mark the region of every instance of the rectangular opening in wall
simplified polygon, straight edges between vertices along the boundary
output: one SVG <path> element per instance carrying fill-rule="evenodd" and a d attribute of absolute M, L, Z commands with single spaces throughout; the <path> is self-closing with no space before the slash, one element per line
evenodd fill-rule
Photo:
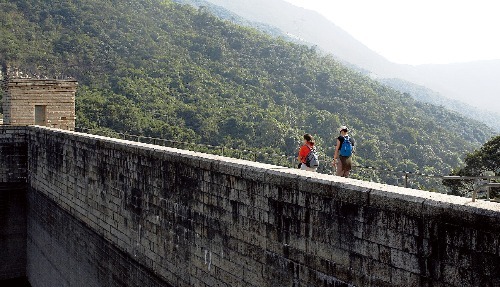
<path fill-rule="evenodd" d="M 35 108 L 35 125 L 46 126 L 46 106 L 44 105 L 36 105 Z"/>

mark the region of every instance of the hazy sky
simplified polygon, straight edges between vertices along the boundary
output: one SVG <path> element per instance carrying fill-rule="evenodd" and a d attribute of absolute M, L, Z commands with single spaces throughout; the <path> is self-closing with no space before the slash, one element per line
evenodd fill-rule
<path fill-rule="evenodd" d="M 464 62 L 477 60 L 500 59 L 500 1 L 496 0 L 344 0 L 284 0 L 296 5 L 317 11 L 348 32 L 367 46 L 393 62 L 409 64 L 443 63 Z"/>

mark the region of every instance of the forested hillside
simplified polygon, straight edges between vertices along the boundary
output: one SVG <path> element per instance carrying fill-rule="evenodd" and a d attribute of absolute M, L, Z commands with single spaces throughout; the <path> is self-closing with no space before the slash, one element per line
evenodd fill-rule
<path fill-rule="evenodd" d="M 467 151 L 490 138 L 492 132 L 483 125 L 436 106 L 420 103 L 345 67 L 333 59 L 305 46 L 298 45 L 220 20 L 205 11 L 163 0 L 127 1 L 94 1 L 90 0 L 54 1 L 31 0 L 19 1 L 0 0 L 0 60 L 40 74 L 53 75 L 71 75 L 81 83 L 77 96 L 77 125 L 84 127 L 102 127 L 115 131 L 240 148 L 252 147 L 293 155 L 302 134 L 308 132 L 315 134 L 322 152 L 331 156 L 340 124 L 350 125 L 359 146 L 357 156 L 358 163 L 390 168 L 419 170 L 429 172 L 446 172 L 460 164 L 460 157 Z"/>

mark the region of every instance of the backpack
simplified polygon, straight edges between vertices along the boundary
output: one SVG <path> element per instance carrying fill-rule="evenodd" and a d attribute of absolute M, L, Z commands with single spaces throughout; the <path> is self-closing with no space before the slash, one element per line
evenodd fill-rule
<path fill-rule="evenodd" d="M 352 156 L 353 152 L 353 146 L 350 140 L 350 138 L 349 136 L 345 136 L 341 146 L 340 149 L 340 155 L 344 157 L 348 157 Z"/>
<path fill-rule="evenodd" d="M 319 159 L 318 154 L 315 147 L 312 147 L 312 148 L 308 146 L 310 150 L 310 151 L 306 158 L 306 166 L 311 168 L 315 168 L 319 167 Z"/>

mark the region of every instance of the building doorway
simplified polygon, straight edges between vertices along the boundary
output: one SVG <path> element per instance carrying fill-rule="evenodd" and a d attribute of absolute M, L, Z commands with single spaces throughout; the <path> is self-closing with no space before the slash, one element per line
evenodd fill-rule
<path fill-rule="evenodd" d="M 44 126 L 46 126 L 47 122 L 46 117 L 46 105 L 36 105 L 35 108 L 35 125 Z"/>

